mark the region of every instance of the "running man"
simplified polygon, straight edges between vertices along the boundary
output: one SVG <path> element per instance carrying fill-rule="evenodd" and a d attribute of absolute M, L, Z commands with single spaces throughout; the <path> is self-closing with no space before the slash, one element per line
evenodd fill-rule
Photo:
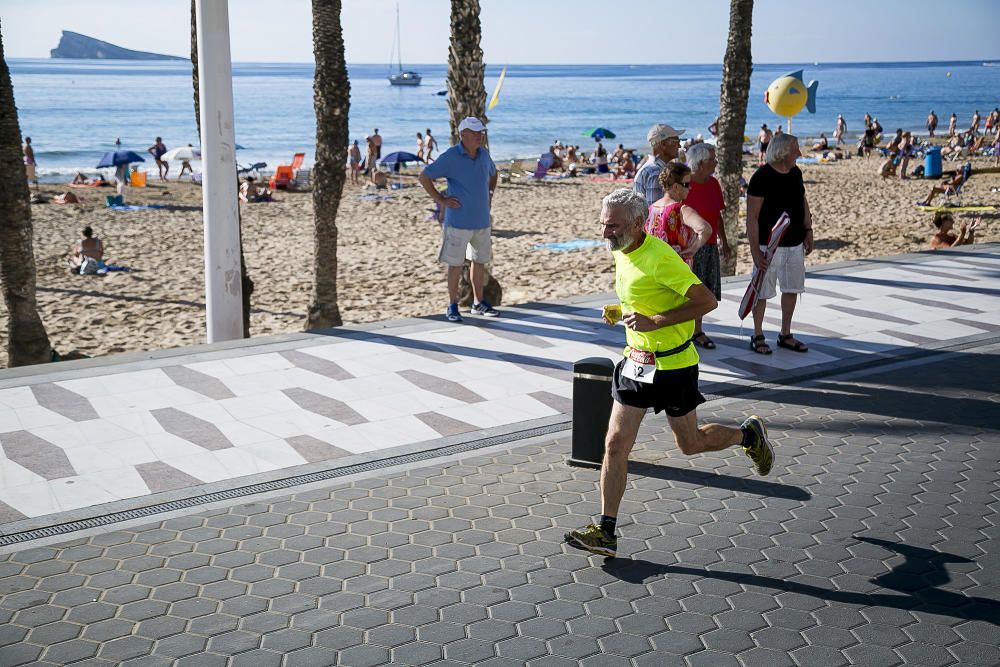
<path fill-rule="evenodd" d="M 717 300 L 666 242 L 644 233 L 647 208 L 643 195 L 621 188 L 603 199 L 601 222 L 604 238 L 615 259 L 617 292 L 626 329 L 625 357 L 616 365 L 612 387 L 613 407 L 608 428 L 600 482 L 602 507 L 599 522 L 567 533 L 564 538 L 571 546 L 613 558 L 617 548 L 616 524 L 620 503 L 626 487 L 628 459 L 647 409 L 653 408 L 655 413 L 665 411 L 678 448 L 687 456 L 741 445 L 760 476 L 769 474 L 773 464 L 773 448 L 760 417 L 749 416 L 738 429 L 712 423 L 698 426 L 696 407 L 705 401 L 698 388 L 698 354 L 691 342 L 695 319 L 717 308 Z M 605 321 L 613 326 L 620 318 L 614 308 L 606 308 Z"/>

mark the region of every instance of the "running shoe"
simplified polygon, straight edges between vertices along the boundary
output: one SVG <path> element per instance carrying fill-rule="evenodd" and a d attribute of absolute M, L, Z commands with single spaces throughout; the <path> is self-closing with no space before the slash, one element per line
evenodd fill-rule
<path fill-rule="evenodd" d="M 773 465 L 774 455 L 773 446 L 767 435 L 767 430 L 761 418 L 754 416 L 750 416 L 741 424 L 741 429 L 752 434 L 753 438 L 752 444 L 743 448 L 745 453 L 753 463 L 758 475 L 765 476 L 769 474 Z"/>
<path fill-rule="evenodd" d="M 482 301 L 471 306 L 470 314 L 481 315 L 487 317 L 499 317 L 499 312 L 495 309 L 486 301 Z"/>
<path fill-rule="evenodd" d="M 453 322 L 458 323 L 464 321 L 459 312 L 458 305 L 453 303 L 449 305 L 446 311 L 446 317 L 449 322 Z"/>
<path fill-rule="evenodd" d="M 576 548 L 589 551 L 607 557 L 614 557 L 617 549 L 617 539 L 613 536 L 609 536 L 596 524 L 591 524 L 581 530 L 570 531 L 564 535 L 567 543 Z"/>

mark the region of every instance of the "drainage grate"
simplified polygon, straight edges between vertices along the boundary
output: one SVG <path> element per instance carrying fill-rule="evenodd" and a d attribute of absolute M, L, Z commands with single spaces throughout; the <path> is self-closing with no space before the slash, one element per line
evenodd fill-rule
<path fill-rule="evenodd" d="M 463 453 L 492 446 L 564 431 L 570 427 L 571 422 L 568 418 L 563 421 L 523 430 L 513 431 L 485 438 L 429 450 L 361 463 L 350 466 L 314 472 L 271 481 L 254 484 L 108 514 L 0 536 L 0 546 L 6 546 L 48 537 L 63 535 L 82 530 L 107 526 L 126 521 L 150 517 L 163 513 L 290 488 L 395 466 L 425 461 L 429 459 Z"/>

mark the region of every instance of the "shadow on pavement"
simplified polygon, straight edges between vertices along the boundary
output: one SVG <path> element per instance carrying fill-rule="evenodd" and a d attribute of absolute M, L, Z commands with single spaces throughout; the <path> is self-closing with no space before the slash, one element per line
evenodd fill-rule
<path fill-rule="evenodd" d="M 690 484 L 696 487 L 710 487 L 762 496 L 802 501 L 809 500 L 813 495 L 799 487 L 755 479 L 741 478 L 691 469 L 685 469 L 662 465 L 631 461 L 628 468 L 630 474 Z"/>

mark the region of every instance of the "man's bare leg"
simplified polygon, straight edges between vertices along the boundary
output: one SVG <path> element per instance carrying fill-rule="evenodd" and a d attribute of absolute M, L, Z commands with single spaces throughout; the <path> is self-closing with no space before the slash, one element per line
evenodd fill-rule
<path fill-rule="evenodd" d="M 483 299 L 483 292 L 485 277 L 485 268 L 484 264 L 476 262 L 471 262 L 470 273 L 470 277 L 472 284 L 474 299 L 474 303 L 480 303 Z"/>
<path fill-rule="evenodd" d="M 602 515 L 616 518 L 627 481 L 628 457 L 634 445 L 639 428 L 646 413 L 646 409 L 628 406 L 615 402 L 612 409 L 605 446 L 605 453 L 601 473 Z"/>
<path fill-rule="evenodd" d="M 781 298 L 782 323 L 781 328 L 781 334 L 787 337 L 791 332 L 791 324 L 797 301 L 797 293 L 782 293 Z"/>
<path fill-rule="evenodd" d="M 767 303 L 766 299 L 758 299 L 753 306 L 752 312 L 754 324 L 754 335 L 763 335 L 763 320 L 766 309 Z"/>
<path fill-rule="evenodd" d="M 699 426 L 696 408 L 685 415 L 678 417 L 668 417 L 668 421 L 679 449 L 686 455 L 693 455 L 706 452 L 718 451 L 743 443 L 743 433 L 741 429 L 724 426 L 719 424 L 711 423 Z"/>
<path fill-rule="evenodd" d="M 458 266 L 448 266 L 447 271 L 447 282 L 449 297 L 449 304 L 453 304 L 458 302 L 458 294 L 459 282 L 463 267 L 460 265 Z"/>

